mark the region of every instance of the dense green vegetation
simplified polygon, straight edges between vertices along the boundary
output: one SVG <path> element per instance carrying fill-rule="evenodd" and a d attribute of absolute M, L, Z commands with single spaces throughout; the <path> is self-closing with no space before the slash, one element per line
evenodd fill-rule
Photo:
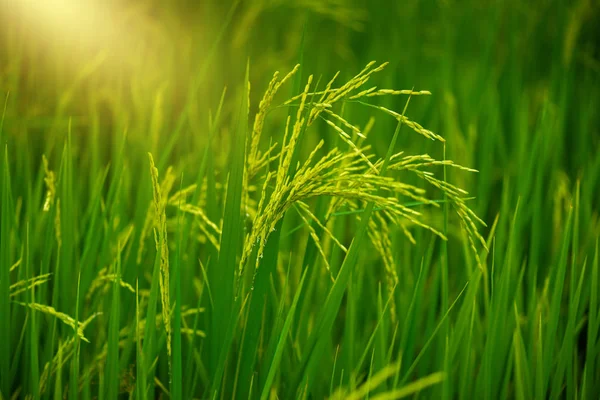
<path fill-rule="evenodd" d="M 597 398 L 600 393 L 600 201 L 600 30 L 600 7 L 594 1 L 411 1 L 321 0 L 205 2 L 173 1 L 167 7 L 156 1 L 33 1 L 4 3 L 0 19 L 0 398 L 270 398 L 396 399 Z"/>

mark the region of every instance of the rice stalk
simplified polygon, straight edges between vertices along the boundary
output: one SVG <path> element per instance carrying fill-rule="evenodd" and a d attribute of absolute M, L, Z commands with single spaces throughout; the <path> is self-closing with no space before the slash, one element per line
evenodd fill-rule
<path fill-rule="evenodd" d="M 89 341 L 84 335 L 83 329 L 87 326 L 82 323 L 77 323 L 75 319 L 65 313 L 57 311 L 55 308 L 47 305 L 36 303 L 27 303 L 15 301 L 14 303 L 20 305 L 24 307 L 28 307 L 32 309 L 54 317 L 73 329 L 77 334 L 81 340 L 89 343 Z"/>
<path fill-rule="evenodd" d="M 49 169 L 48 162 L 47 158 L 43 154 L 42 158 L 45 176 L 44 179 L 47 189 L 46 195 L 43 207 L 43 212 L 48 212 L 54 203 L 56 196 L 56 192 L 55 175 L 53 171 Z"/>
<path fill-rule="evenodd" d="M 145 220 L 140 236 L 139 246 L 137 256 L 137 263 L 140 264 L 142 260 L 143 254 L 145 247 L 144 245 L 147 238 L 154 229 L 160 229 L 159 220 L 156 213 L 157 209 L 156 204 L 152 203 L 148 207 Z M 173 171 L 172 167 L 169 167 L 166 172 L 164 177 L 162 183 L 158 186 L 161 194 L 164 195 L 164 199 L 161 197 L 159 209 L 164 209 L 169 200 L 168 195 L 172 189 L 176 179 L 176 176 Z M 185 196 L 188 192 L 179 192 L 172 196 L 176 202 L 180 196 Z"/>
<path fill-rule="evenodd" d="M 148 152 L 153 188 L 154 209 L 155 221 L 155 237 L 156 249 L 160 256 L 160 280 L 159 278 L 161 296 L 162 314 L 165 330 L 167 337 L 167 351 L 169 359 L 169 367 L 170 369 L 171 351 L 171 318 L 170 295 L 169 290 L 170 286 L 169 273 L 169 253 L 167 237 L 166 207 L 166 203 L 163 199 L 163 192 L 165 195 L 165 200 L 168 192 L 163 190 L 170 189 L 174 182 L 174 175 L 167 174 L 164 182 L 163 180 L 164 188 L 159 184 L 158 175 L 158 171 L 155 166 L 153 156 Z"/>
<path fill-rule="evenodd" d="M 40 285 L 49 281 L 52 274 L 51 272 L 46 274 L 40 275 L 29 279 L 21 280 L 11 285 L 9 289 L 10 291 L 10 297 L 14 297 L 21 293 Z"/>
<path fill-rule="evenodd" d="M 48 379 L 54 375 L 57 371 L 61 370 L 63 365 L 68 361 L 73 354 L 74 350 L 73 345 L 74 347 L 75 340 L 74 336 L 70 336 L 67 340 L 59 344 L 57 351 L 53 358 L 44 366 L 44 370 L 40 376 L 40 393 L 44 393 L 45 391 Z M 82 331 L 98 316 L 103 314 L 99 312 L 93 314 L 84 321 L 78 323 L 78 328 Z"/>
<path fill-rule="evenodd" d="M 286 122 L 282 143 L 277 154 L 272 146 L 268 148 L 269 159 L 277 157 L 279 161 L 277 169 L 263 176 L 263 188 L 257 206 L 251 229 L 246 238 L 239 269 L 241 274 L 255 246 L 258 246 L 256 265 L 258 267 L 267 239 L 277 224 L 291 207 L 295 207 L 303 220 L 328 271 L 329 267 L 322 243 L 309 224 L 311 220 L 326 228 L 309 211 L 306 201 L 319 196 L 329 196 L 333 198 L 326 216 L 327 222 L 335 211 L 346 205 L 352 210 L 359 210 L 363 203 L 373 202 L 377 215 L 369 224 L 369 238 L 384 262 L 389 287 L 393 287 L 398 278 L 391 248 L 389 223 L 399 226 L 410 242 L 416 242 L 406 226 L 411 224 L 426 229 L 446 241 L 443 233 L 425 221 L 422 212 L 403 205 L 400 199 L 407 198 L 424 205 L 439 207 L 438 202 L 429 198 L 426 190 L 413 185 L 378 175 L 384 160 L 374 161 L 369 146 L 361 146 L 366 137 L 361 129 L 333 110 L 332 105 L 350 96 L 354 100 L 390 115 L 424 137 L 444 142 L 443 138 L 404 116 L 387 108 L 364 103 L 360 98 L 388 95 L 430 95 L 428 91 L 378 89 L 372 88 L 350 95 L 369 80 L 371 76 L 385 68 L 386 62 L 374 68 L 375 63 L 371 62 L 360 72 L 339 88 L 331 88 L 338 74 L 328 82 L 324 90 L 311 92 L 311 75 L 302 93 L 287 100 L 285 106 L 297 101 L 298 107 L 293 127 L 289 116 Z M 415 174 L 434 188 L 447 196 L 468 236 L 470 248 L 475 252 L 478 265 L 481 265 L 475 243 L 479 242 L 486 249 L 485 241 L 478 232 L 476 223 L 486 225 L 470 209 L 465 202 L 467 192 L 435 177 L 426 169 L 438 166 L 448 166 L 469 172 L 477 172 L 448 160 L 442 161 L 436 160 L 427 155 L 405 156 L 402 151 L 391 155 L 389 169 L 395 171 Z M 288 175 L 293 154 L 297 146 L 302 126 L 311 124 L 316 118 L 322 118 L 326 123 L 350 148 L 351 152 L 344 152 L 335 147 L 319 159 L 323 141 L 319 142 L 303 163 L 299 163 L 294 174 Z M 271 93 L 277 79 L 277 73 L 270 83 L 254 122 L 258 133 L 262 129 L 263 117 L 272 98 Z M 250 163 L 256 163 L 258 140 L 253 140 L 249 157 L 254 157 Z M 327 229 L 323 230 L 339 248 L 346 249 Z M 364 129 L 367 133 L 373 129 L 374 119 L 370 119 Z M 266 188 L 275 179 L 273 191 L 268 196 Z M 307 102 L 308 97 L 320 95 L 318 102 Z"/>

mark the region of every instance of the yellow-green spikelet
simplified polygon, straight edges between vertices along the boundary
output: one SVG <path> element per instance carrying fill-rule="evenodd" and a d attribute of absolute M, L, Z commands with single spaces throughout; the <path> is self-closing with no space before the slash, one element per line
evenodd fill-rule
<path fill-rule="evenodd" d="M 160 255 L 160 276 L 159 280 L 161 293 L 162 313 L 165 329 L 167 336 L 167 351 L 170 361 L 171 353 L 171 320 L 170 316 L 169 273 L 169 254 L 167 238 L 167 230 L 165 204 L 162 200 L 161 189 L 158 178 L 158 171 L 154 163 L 152 155 L 148 152 L 153 188 L 153 196 L 155 208 L 155 214 L 157 230 L 155 237 L 156 244 L 156 248 Z"/>

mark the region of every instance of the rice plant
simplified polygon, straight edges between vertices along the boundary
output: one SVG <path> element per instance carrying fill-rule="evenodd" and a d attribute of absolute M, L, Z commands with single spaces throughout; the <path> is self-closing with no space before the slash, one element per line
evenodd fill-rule
<path fill-rule="evenodd" d="M 277 2 L 207 2 L 202 7 L 179 1 L 161 7 L 153 2 L 79 3 L 63 0 L 54 8 L 35 2 L 7 7 L 0 21 L 1 165 L 0 230 L 0 399 L 93 398 L 257 399 L 544 398 L 594 399 L 600 391 L 599 207 L 600 156 L 594 150 L 598 145 L 598 63 L 592 18 L 600 9 L 586 0 L 564 5 L 558 2 L 467 4 L 351 2 L 341 0 Z M 546 46 L 558 43 L 561 50 L 549 53 Z"/>

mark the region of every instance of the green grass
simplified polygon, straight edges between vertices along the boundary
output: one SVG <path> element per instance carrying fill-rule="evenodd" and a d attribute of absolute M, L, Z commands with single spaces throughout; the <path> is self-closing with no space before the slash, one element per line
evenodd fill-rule
<path fill-rule="evenodd" d="M 0 20 L 0 163 L 0 399 L 23 398 L 373 399 L 428 398 L 596 399 L 600 393 L 600 202 L 600 108 L 599 6 L 591 1 L 477 2 L 292 1 L 172 2 L 166 7 L 153 0 L 133 0 L 105 6 L 95 1 L 74 10 L 84 23 L 75 23 L 57 8 L 47 14 L 11 6 Z"/>

